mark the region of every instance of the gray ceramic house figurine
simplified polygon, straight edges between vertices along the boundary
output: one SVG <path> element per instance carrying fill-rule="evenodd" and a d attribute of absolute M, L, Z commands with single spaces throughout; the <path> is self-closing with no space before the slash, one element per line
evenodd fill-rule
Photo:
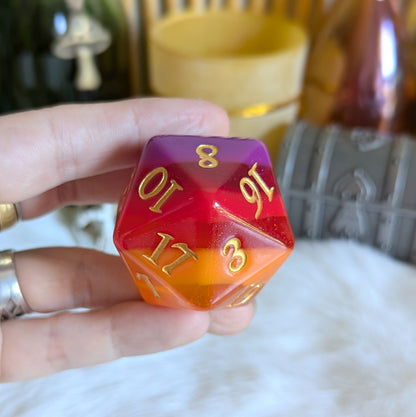
<path fill-rule="evenodd" d="M 318 128 L 301 121 L 289 128 L 282 145 L 276 167 L 277 178 L 295 236 L 313 238 L 350 238 L 374 246 L 396 258 L 416 264 L 416 186 L 414 182 L 416 175 L 416 141 L 408 136 L 381 134 L 368 129 L 346 129 L 333 125 L 323 128 Z"/>

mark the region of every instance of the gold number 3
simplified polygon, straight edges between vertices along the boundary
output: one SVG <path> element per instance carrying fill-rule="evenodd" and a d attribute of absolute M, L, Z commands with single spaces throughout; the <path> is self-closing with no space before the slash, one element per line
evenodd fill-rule
<path fill-rule="evenodd" d="M 232 249 L 232 258 L 228 265 L 229 270 L 234 273 L 238 272 L 246 265 L 247 261 L 247 255 L 245 251 L 241 247 L 241 241 L 237 238 L 232 238 L 227 241 L 223 249 L 223 256 L 227 256 Z"/>

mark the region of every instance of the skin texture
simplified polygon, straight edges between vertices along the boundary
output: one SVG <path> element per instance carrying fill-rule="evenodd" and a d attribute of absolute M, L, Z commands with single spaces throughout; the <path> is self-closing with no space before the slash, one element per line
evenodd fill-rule
<path fill-rule="evenodd" d="M 229 335 L 245 330 L 253 317 L 253 305 L 210 312 L 176 310 L 152 306 L 143 302 L 132 279 L 119 257 L 80 248 L 42 248 L 15 253 L 16 272 L 25 300 L 36 313 L 51 313 L 44 316 L 29 316 L 0 323 L 0 381 L 4 382 L 36 378 L 71 368 L 82 367 L 113 360 L 121 357 L 159 352 L 193 342 L 208 332 L 220 335 Z M 19 202 L 23 219 L 31 219 L 68 204 L 93 204 L 107 202 L 117 202 L 146 141 L 156 135 L 166 134 L 228 136 L 228 119 L 223 110 L 207 102 L 178 99 L 155 99 L 149 98 L 102 104 L 69 105 L 0 117 L 0 165 L 8 180 L 0 182 L 0 203 Z"/>

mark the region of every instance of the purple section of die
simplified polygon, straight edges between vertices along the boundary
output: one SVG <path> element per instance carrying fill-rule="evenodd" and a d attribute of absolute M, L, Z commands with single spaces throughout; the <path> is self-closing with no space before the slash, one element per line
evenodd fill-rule
<path fill-rule="evenodd" d="M 220 162 L 235 162 L 239 164 L 251 165 L 254 161 L 260 165 L 271 166 L 270 158 L 266 147 L 261 141 L 254 139 L 212 137 L 190 136 L 167 136 L 157 136 L 151 139 L 147 145 L 142 159 L 151 160 L 156 160 L 165 165 L 198 161 L 198 157 L 196 153 L 196 148 L 202 144 L 211 145 L 217 147 L 219 152 L 213 157 Z"/>

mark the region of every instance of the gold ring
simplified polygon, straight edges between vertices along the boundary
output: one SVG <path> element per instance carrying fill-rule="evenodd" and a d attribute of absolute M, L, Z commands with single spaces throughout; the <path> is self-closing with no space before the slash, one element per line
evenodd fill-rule
<path fill-rule="evenodd" d="M 20 220 L 20 216 L 19 209 L 17 204 L 0 204 L 0 231 L 2 231 L 12 226 L 18 221 Z"/>

